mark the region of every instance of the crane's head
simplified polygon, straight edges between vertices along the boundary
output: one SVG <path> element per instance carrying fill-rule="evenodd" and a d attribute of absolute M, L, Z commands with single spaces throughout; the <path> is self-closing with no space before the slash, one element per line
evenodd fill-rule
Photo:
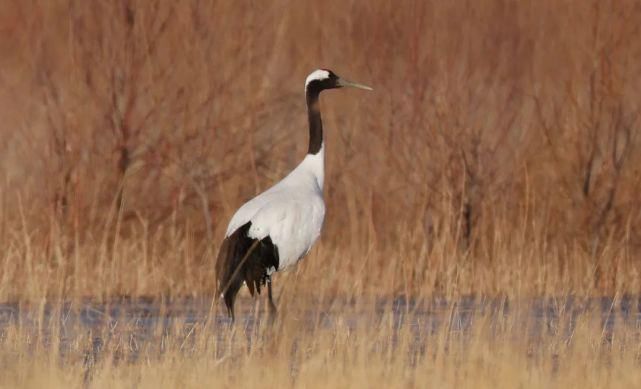
<path fill-rule="evenodd" d="M 345 87 L 352 87 L 372 91 L 371 87 L 353 82 L 342 78 L 338 76 L 330 70 L 326 69 L 318 69 L 309 74 L 306 80 L 305 87 L 306 92 L 311 91 L 318 93 L 324 90 Z"/>

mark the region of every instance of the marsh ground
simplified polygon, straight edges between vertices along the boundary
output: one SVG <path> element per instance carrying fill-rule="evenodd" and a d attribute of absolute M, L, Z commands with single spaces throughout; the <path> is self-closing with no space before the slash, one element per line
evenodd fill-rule
<path fill-rule="evenodd" d="M 440 299 L 424 300 L 329 301 L 301 302 L 291 299 L 281 306 L 281 317 L 271 325 L 259 302 L 243 298 L 237 321 L 232 327 L 226 316 L 212 312 L 210 300 L 188 299 L 160 302 L 147 299 L 123 299 L 100 303 L 86 301 L 66 304 L 4 305 L 0 307 L 1 359 L 5 372 L 0 380 L 2 387 L 225 387 L 258 385 L 272 387 L 467 387 L 471 388 L 500 387 L 538 388 L 542 387 L 631 388 L 641 384 L 639 361 L 641 331 L 641 299 L 626 297 L 616 299 L 582 299 L 571 297 L 516 301 L 505 299 L 487 300 L 469 297 L 454 301 Z"/>
<path fill-rule="evenodd" d="M 639 1 L 404 1 L 143 2 L 3 0 L 0 15 L 0 298 L 2 313 L 0 386 L 190 387 L 261 384 L 276 387 L 379 386 L 418 387 L 638 387 L 640 350 L 637 296 L 641 295 L 641 104 L 641 7 Z M 215 294 L 213 260 L 229 216 L 244 201 L 277 180 L 303 157 L 307 138 L 302 87 L 305 76 L 319 66 L 376 88 L 370 95 L 338 91 L 322 96 L 327 148 L 326 222 L 320 242 L 296 270 L 277 276 L 275 283 L 283 314 L 277 326 L 251 325 L 263 316 L 248 299 L 243 324 L 229 329 L 203 305 Z M 148 327 L 145 309 L 124 319 L 106 307 L 114 301 L 145 302 L 160 312 Z M 468 327 L 460 327 L 461 308 L 471 295 L 476 303 L 491 302 L 488 309 L 472 309 Z M 391 302 L 408 300 L 428 304 L 444 300 L 442 311 L 397 308 Z M 165 317 L 182 301 L 196 312 L 194 321 L 181 309 L 167 328 Z M 94 327 L 82 324 L 87 300 L 99 319 Z M 579 312 L 564 304 L 570 296 L 578 305 L 597 300 Z M 557 312 L 554 320 L 531 314 L 538 309 Z M 134 336 L 141 322 L 147 337 Z M 608 305 L 615 321 L 603 318 Z"/>

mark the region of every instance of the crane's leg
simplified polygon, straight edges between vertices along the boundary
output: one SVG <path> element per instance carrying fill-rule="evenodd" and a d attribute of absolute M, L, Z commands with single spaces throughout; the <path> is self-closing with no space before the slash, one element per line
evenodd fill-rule
<path fill-rule="evenodd" d="M 228 313 L 231 318 L 230 326 L 231 324 L 232 326 L 235 322 L 235 319 L 234 308 L 232 305 L 229 309 L 228 307 Z"/>
<path fill-rule="evenodd" d="M 276 317 L 277 313 L 277 309 L 276 306 L 273 301 L 272 292 L 272 286 L 271 277 L 269 276 L 267 277 L 268 293 L 269 307 L 270 321 L 274 322 L 273 321 Z"/>

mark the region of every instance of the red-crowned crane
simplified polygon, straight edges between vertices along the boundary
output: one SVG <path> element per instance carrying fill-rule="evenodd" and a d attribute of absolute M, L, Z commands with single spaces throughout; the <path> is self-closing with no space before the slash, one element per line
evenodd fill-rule
<path fill-rule="evenodd" d="M 234 321 L 234 303 L 236 295 L 244 282 L 253 296 L 255 291 L 260 294 L 260 287 L 267 283 L 270 315 L 274 317 L 277 310 L 272 298 L 271 275 L 275 272 L 284 270 L 295 264 L 307 254 L 320 235 L 325 213 L 325 206 L 323 198 L 324 170 L 324 150 L 323 133 L 319 101 L 319 95 L 324 90 L 345 87 L 353 87 L 368 90 L 373 90 L 369 87 L 340 78 L 330 70 L 320 69 L 312 72 L 306 79 L 305 88 L 309 125 L 309 144 L 308 153 L 299 165 L 283 179 L 267 190 L 247 202 L 238 209 L 231 219 L 217 257 L 216 269 L 219 295 L 223 298 L 229 314 Z"/>

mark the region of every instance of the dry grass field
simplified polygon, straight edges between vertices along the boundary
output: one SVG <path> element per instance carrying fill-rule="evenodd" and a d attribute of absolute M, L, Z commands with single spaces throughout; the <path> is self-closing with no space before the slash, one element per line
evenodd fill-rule
<path fill-rule="evenodd" d="M 467 296 L 516 302 L 545 297 L 613 298 L 616 307 L 623 297 L 641 294 L 641 34 L 641 1 L 435 1 L 148 1 L 0 0 L 0 303 L 15 304 L 37 314 L 29 330 L 17 320 L 0 329 L 0 387 L 230 387 L 262 384 L 269 387 L 641 387 L 641 330 L 638 322 L 605 330 L 599 314 L 586 310 L 567 331 L 552 331 L 532 340 L 515 312 L 502 321 L 478 311 L 470 329 L 458 332 L 446 324 L 416 340 L 411 326 L 384 319 L 396 312 L 388 306 L 374 320 L 364 313 L 357 325 L 348 324 L 341 315 L 367 308 L 359 302 L 402 297 L 424 301 L 442 297 L 454 311 L 458 300 Z M 374 92 L 334 91 L 322 95 L 327 151 L 325 199 L 328 207 L 322 238 L 296 270 L 275 276 L 275 291 L 286 311 L 274 327 L 258 325 L 247 331 L 222 325 L 155 334 L 141 351 L 124 335 L 107 343 L 87 379 L 86 353 L 94 333 L 76 333 L 64 354 L 56 351 L 59 328 L 47 319 L 65 306 L 121 298 L 162 301 L 181 298 L 208 300 L 214 295 L 214 258 L 231 213 L 248 198 L 278 180 L 304 156 L 308 139 L 303 88 L 305 76 L 317 67 L 327 67 L 348 78 L 374 86 Z M 335 309 L 333 326 L 303 325 L 295 312 L 329 304 Z M 122 356 L 135 348 L 140 355 L 131 361 Z M 407 313 L 420 328 L 424 316 Z"/>

